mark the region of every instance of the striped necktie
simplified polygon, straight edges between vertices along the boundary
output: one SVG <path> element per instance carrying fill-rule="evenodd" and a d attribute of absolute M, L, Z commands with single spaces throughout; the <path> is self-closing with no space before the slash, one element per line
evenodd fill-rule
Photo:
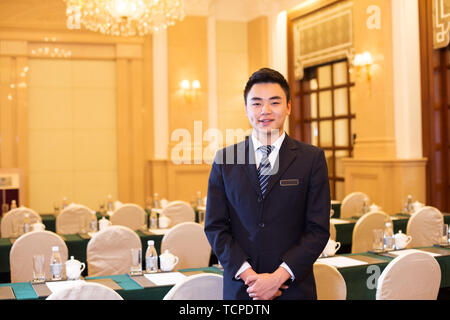
<path fill-rule="evenodd" d="M 268 184 L 270 175 L 268 174 L 271 169 L 271 166 L 268 157 L 271 152 L 273 148 L 273 146 L 269 145 L 264 145 L 257 148 L 262 152 L 263 156 L 261 162 L 258 168 L 257 173 L 259 181 L 261 193 L 264 199 L 265 194 Z"/>

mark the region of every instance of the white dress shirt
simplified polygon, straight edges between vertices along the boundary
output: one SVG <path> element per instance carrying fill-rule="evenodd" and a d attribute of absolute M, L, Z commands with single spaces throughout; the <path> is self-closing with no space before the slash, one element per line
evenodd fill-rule
<path fill-rule="evenodd" d="M 285 137 L 285 133 L 284 131 L 277 140 L 272 144 L 273 148 L 271 152 L 268 157 L 270 163 L 272 169 L 278 156 L 280 149 Z M 254 129 L 251 137 L 252 141 L 255 155 L 256 167 L 258 168 L 263 156 L 263 152 L 257 149 L 263 145 L 257 138 Z M 236 279 L 240 279 L 239 275 L 246 270 L 252 266 L 246 261 L 245 261 L 237 272 L 235 276 Z M 292 281 L 295 278 L 291 270 L 284 261 L 280 266 L 287 270 L 291 276 Z"/>

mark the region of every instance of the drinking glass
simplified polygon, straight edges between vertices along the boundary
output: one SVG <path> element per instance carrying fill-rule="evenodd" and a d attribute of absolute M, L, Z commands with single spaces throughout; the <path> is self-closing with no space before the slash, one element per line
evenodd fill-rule
<path fill-rule="evenodd" d="M 442 232 L 441 243 L 439 244 L 444 245 L 448 245 L 448 233 L 449 229 L 448 224 L 443 224 L 443 230 Z"/>
<path fill-rule="evenodd" d="M 45 255 L 43 254 L 35 254 L 37 255 L 33 255 L 33 282 L 36 283 L 44 283 L 45 281 Z"/>
<path fill-rule="evenodd" d="M 373 245 L 373 250 L 376 251 L 383 251 L 384 249 L 384 231 L 381 229 L 376 229 L 374 230 L 373 231 L 373 238 L 374 236 Z"/>
<path fill-rule="evenodd" d="M 140 248 L 132 248 L 131 251 L 131 260 L 130 275 L 142 275 L 142 249 Z"/>

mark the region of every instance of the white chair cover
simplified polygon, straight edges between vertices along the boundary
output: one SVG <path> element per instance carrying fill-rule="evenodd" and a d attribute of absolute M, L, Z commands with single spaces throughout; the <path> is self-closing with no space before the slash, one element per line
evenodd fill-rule
<path fill-rule="evenodd" d="M 128 227 L 133 230 L 143 229 L 147 229 L 147 221 L 146 219 L 147 215 L 145 211 L 139 206 L 131 203 L 123 204 L 118 208 L 117 207 L 110 219 L 111 223 L 114 225 L 122 225 Z"/>
<path fill-rule="evenodd" d="M 88 282 L 75 282 L 72 286 L 56 291 L 50 294 L 45 300 L 123 300 L 123 298 L 116 292 L 112 289 L 104 285 L 98 283 Z"/>
<path fill-rule="evenodd" d="M 195 222 L 195 211 L 188 202 L 176 200 L 171 202 L 163 209 L 162 214 L 166 215 L 171 221 L 170 226 L 174 226 L 179 223 L 186 222 Z"/>
<path fill-rule="evenodd" d="M 369 204 L 370 199 L 365 193 L 359 192 L 353 192 L 345 196 L 345 197 L 342 201 L 340 211 L 340 218 L 344 219 L 346 218 L 350 218 L 356 216 L 358 216 L 362 210 L 364 203 L 364 201 L 367 197 L 367 204 Z"/>
<path fill-rule="evenodd" d="M 24 224 L 25 213 L 30 215 L 31 224 L 38 222 L 42 223 L 42 219 L 38 213 L 31 209 L 26 207 L 21 207 L 10 210 L 2 217 L 0 228 L 1 230 L 1 238 L 9 238 L 13 237 L 13 223 L 20 224 Z M 23 233 L 23 231 L 20 232 Z"/>
<path fill-rule="evenodd" d="M 204 232 L 203 226 L 197 223 L 191 222 L 185 222 L 177 225 L 170 229 L 163 237 L 161 243 L 161 254 L 167 249 L 171 253 L 178 257 L 179 261 L 175 268 L 178 269 L 207 267 L 209 263 L 211 252 L 211 248 Z"/>
<path fill-rule="evenodd" d="M 437 299 L 441 280 L 441 272 L 439 264 L 434 257 L 427 253 L 423 252 L 414 252 L 409 254 L 397 257 L 391 261 L 383 271 L 378 280 L 376 295 L 376 300 L 433 300 Z"/>
<path fill-rule="evenodd" d="M 317 298 L 319 300 L 345 300 L 347 292 L 346 283 L 343 277 L 336 267 L 326 264 L 318 262 L 314 262 L 313 269 L 316 286 Z"/>
<path fill-rule="evenodd" d="M 333 222 L 331 220 L 330 223 L 330 239 L 337 241 L 336 240 L 336 228 Z"/>
<path fill-rule="evenodd" d="M 426 246 L 431 246 L 435 244 L 439 244 L 442 234 L 442 230 L 444 221 L 442 213 L 436 208 L 429 206 L 425 206 L 413 214 L 411 216 L 408 221 L 406 233 L 412 237 L 412 241 L 408 244 L 408 248 Z"/>
<path fill-rule="evenodd" d="M 223 300 L 223 276 L 217 274 L 207 273 L 203 273 L 201 274 L 193 275 L 186 278 L 184 281 L 177 284 L 168 291 L 163 300 Z"/>
<path fill-rule="evenodd" d="M 83 227 L 81 223 L 84 223 L 86 228 L 89 225 L 89 221 L 96 219 L 95 213 L 90 209 L 84 205 L 76 204 L 71 204 L 60 212 L 56 217 L 56 233 L 61 234 L 75 234 L 80 233 Z"/>
<path fill-rule="evenodd" d="M 374 211 L 365 214 L 359 218 L 353 230 L 352 237 L 352 248 L 351 252 L 356 253 L 365 252 L 373 249 L 373 241 L 374 239 L 373 230 L 378 229 L 383 229 L 384 231 L 386 221 L 390 221 L 392 224 L 392 220 L 389 215 L 384 212 L 380 211 Z"/>
<path fill-rule="evenodd" d="M 93 276 L 114 275 L 127 273 L 130 271 L 131 263 L 131 248 L 142 248 L 142 244 L 138 235 L 128 227 L 116 225 L 107 227 L 93 236 L 88 242 L 86 254 L 87 254 L 87 261 L 88 275 Z"/>
<path fill-rule="evenodd" d="M 63 264 L 67 261 L 68 255 L 68 248 L 62 237 L 51 231 L 33 231 L 25 234 L 19 237 L 13 244 L 10 251 L 10 270 L 11 282 L 25 282 L 32 281 L 33 277 L 33 255 L 38 254 L 45 254 L 45 263 L 46 277 L 50 279 L 50 268 L 49 263 L 53 246 L 58 246 Z M 65 276 L 65 268 L 63 268 L 63 273 Z"/>

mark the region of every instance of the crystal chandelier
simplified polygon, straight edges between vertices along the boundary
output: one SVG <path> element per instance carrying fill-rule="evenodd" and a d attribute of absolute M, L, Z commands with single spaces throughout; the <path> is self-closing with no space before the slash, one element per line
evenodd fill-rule
<path fill-rule="evenodd" d="M 178 20 L 182 20 L 185 17 L 183 0 L 64 0 L 67 5 L 66 11 L 67 19 L 67 27 L 70 29 L 79 29 L 82 24 L 89 30 L 108 35 L 121 36 L 142 36 L 151 32 L 166 28 L 172 25 Z"/>

